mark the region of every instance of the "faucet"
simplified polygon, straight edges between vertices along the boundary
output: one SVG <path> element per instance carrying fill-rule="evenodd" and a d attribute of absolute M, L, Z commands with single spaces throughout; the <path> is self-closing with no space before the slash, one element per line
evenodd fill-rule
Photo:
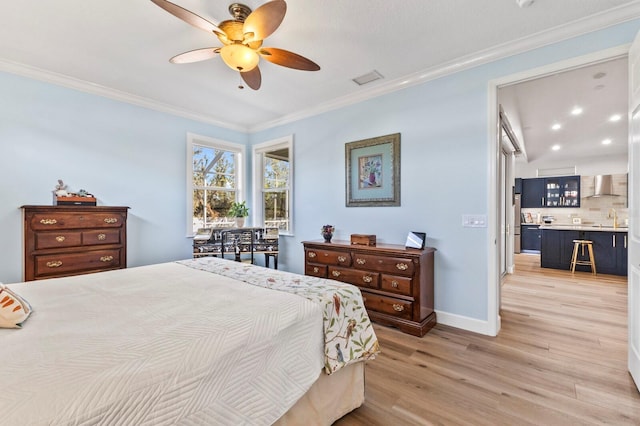
<path fill-rule="evenodd" d="M 611 212 L 613 212 L 613 227 L 614 229 L 618 227 L 617 218 L 617 213 L 615 209 L 614 208 L 610 208 L 608 213 L 608 217 L 611 217 Z"/>

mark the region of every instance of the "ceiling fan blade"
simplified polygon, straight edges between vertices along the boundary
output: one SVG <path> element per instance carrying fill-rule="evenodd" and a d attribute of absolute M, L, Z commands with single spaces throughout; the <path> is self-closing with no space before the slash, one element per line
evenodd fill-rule
<path fill-rule="evenodd" d="M 240 72 L 241 77 L 248 86 L 254 90 L 258 90 L 261 85 L 261 73 L 258 66 L 249 71 L 245 72 Z"/>
<path fill-rule="evenodd" d="M 171 58 L 169 61 L 176 64 L 191 63 L 206 60 L 215 57 L 219 52 L 220 48 L 216 47 L 209 47 L 190 51 L 182 53 Z"/>
<path fill-rule="evenodd" d="M 195 27 L 203 30 L 209 32 L 224 34 L 224 32 L 214 24 L 194 13 L 175 4 L 165 0 L 150 0 L 163 9 L 189 24 Z"/>
<path fill-rule="evenodd" d="M 279 26 L 284 18 L 287 7 L 285 1 L 281 0 L 274 0 L 266 3 L 254 10 L 245 20 L 243 27 L 243 33 L 246 34 L 250 33 L 246 41 L 259 40 L 263 40 L 274 32 Z"/>
<path fill-rule="evenodd" d="M 266 60 L 275 64 L 290 68 L 307 71 L 319 71 L 321 67 L 314 62 L 302 56 L 286 50 L 275 48 L 261 48 L 258 53 Z"/>

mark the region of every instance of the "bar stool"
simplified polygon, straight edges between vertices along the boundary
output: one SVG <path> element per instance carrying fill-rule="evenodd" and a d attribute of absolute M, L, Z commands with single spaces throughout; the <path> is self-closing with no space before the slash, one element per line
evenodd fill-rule
<path fill-rule="evenodd" d="M 571 263 L 571 272 L 574 273 L 576 265 L 588 265 L 591 267 L 591 271 L 595 276 L 596 272 L 596 267 L 595 260 L 593 252 L 593 242 L 590 240 L 573 240 L 574 246 Z M 585 254 L 584 247 L 587 246 L 588 252 L 588 260 L 577 260 L 579 248 L 582 250 L 582 256 L 586 255 Z"/>

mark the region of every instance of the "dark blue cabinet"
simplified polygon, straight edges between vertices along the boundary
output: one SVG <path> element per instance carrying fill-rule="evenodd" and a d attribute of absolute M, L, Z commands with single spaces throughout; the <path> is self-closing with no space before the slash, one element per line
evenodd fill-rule
<path fill-rule="evenodd" d="M 545 206 L 545 178 L 533 178 L 531 179 L 522 179 L 521 198 L 521 208 L 536 208 Z"/>
<path fill-rule="evenodd" d="M 570 269 L 571 259 L 573 251 L 573 240 L 579 239 L 579 231 L 544 229 L 542 230 L 541 253 L 541 266 L 544 267 L 558 269 Z"/>
<path fill-rule="evenodd" d="M 597 273 L 627 276 L 627 233 L 621 232 L 595 231 L 580 231 L 543 229 L 541 243 L 541 267 L 569 270 L 574 247 L 573 239 L 592 240 Z M 578 260 L 587 260 L 588 250 L 585 246 L 584 251 L 579 248 Z M 576 271 L 591 271 L 590 267 L 585 265 L 576 265 Z"/>
<path fill-rule="evenodd" d="M 544 200 L 545 198 L 545 207 L 580 207 L 580 176 L 566 176 L 564 177 L 552 177 L 544 179 L 545 183 Z"/>
<path fill-rule="evenodd" d="M 521 251 L 525 252 L 530 251 L 540 252 L 541 248 L 541 231 L 538 225 L 521 225 Z"/>
<path fill-rule="evenodd" d="M 522 192 L 522 178 L 515 178 L 514 189 L 515 194 L 521 194 Z"/>

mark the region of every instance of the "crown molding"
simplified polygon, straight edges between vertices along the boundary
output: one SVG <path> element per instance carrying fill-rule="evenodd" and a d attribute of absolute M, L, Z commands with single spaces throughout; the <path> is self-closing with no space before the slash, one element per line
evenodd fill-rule
<path fill-rule="evenodd" d="M 0 71 L 3 71 L 25 77 L 69 88 L 91 94 L 165 113 L 200 122 L 211 124 L 220 127 L 245 133 L 249 130 L 243 126 L 236 126 L 219 120 L 211 116 L 197 113 L 126 92 L 72 77 L 16 62 L 7 60 L 0 58 Z"/>
<path fill-rule="evenodd" d="M 338 98 L 278 119 L 263 123 L 249 128 L 249 132 L 255 132 L 286 124 L 323 113 L 344 107 L 426 82 L 432 80 L 511 56 L 546 46 L 578 36 L 636 19 L 640 17 L 640 0 L 615 8 L 525 37 L 454 59 L 450 61 L 371 88 L 365 88 L 357 93 Z"/>

